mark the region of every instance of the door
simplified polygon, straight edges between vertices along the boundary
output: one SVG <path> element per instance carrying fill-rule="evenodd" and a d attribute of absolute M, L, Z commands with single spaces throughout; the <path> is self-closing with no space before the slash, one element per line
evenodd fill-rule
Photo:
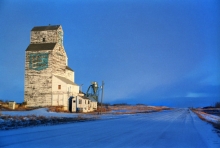
<path fill-rule="evenodd" d="M 77 104 L 76 100 L 75 96 L 72 100 L 72 112 L 76 112 L 76 109 L 77 105 L 76 102 Z"/>

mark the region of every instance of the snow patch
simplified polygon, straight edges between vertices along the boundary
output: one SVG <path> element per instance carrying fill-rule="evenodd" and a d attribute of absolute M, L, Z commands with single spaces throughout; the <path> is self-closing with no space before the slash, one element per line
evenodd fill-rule
<path fill-rule="evenodd" d="M 218 124 L 220 124 L 220 117 L 215 115 L 208 114 L 201 111 L 196 111 L 196 113 L 203 117 L 206 121 Z"/>

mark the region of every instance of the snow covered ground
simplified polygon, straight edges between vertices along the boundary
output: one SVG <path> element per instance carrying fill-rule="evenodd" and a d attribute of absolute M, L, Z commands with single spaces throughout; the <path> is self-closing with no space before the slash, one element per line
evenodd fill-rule
<path fill-rule="evenodd" d="M 207 121 L 214 123 L 220 124 L 220 116 L 208 114 L 202 111 L 196 111 L 197 115 L 198 114 Z"/>
<path fill-rule="evenodd" d="M 42 109 L 38 109 L 29 111 L 5 111 L 1 112 L 4 113 L 1 115 L 0 113 L 0 130 L 8 130 L 13 129 L 22 128 L 30 126 L 52 125 L 57 124 L 62 124 L 78 122 L 82 122 L 96 120 L 100 119 L 98 115 L 80 114 L 64 113 L 48 112 L 46 108 L 40 108 Z"/>
<path fill-rule="evenodd" d="M 174 109 L 159 112 L 155 112 L 143 114 L 109 115 L 103 115 L 103 119 L 94 121 L 48 126 L 29 127 L 5 131 L 0 131 L 0 147 L 38 147 L 92 147 L 96 148 L 103 147 L 138 147 L 161 148 L 167 147 L 172 148 L 172 147 L 185 148 L 220 148 L 220 138 L 213 130 L 213 126 L 199 119 L 195 114 L 187 109 Z"/>
<path fill-rule="evenodd" d="M 53 117 L 51 116 L 56 117 L 75 117 L 79 115 L 80 114 L 73 113 L 69 114 L 71 113 L 61 113 L 51 112 L 47 112 L 47 108 L 41 108 L 37 109 L 28 111 L 1 111 L 2 114 L 5 115 L 18 116 L 16 115 L 21 116 L 34 115 L 38 116 Z"/>

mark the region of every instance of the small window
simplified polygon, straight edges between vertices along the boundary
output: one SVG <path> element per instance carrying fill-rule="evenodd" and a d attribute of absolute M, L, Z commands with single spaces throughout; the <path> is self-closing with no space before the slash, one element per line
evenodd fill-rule
<path fill-rule="evenodd" d="M 88 101 L 88 104 L 90 104 L 90 101 Z"/>
<path fill-rule="evenodd" d="M 73 100 L 73 104 L 74 103 L 77 101 Z"/>
<path fill-rule="evenodd" d="M 85 103 L 86 105 L 86 101 L 85 99 Z"/>
<path fill-rule="evenodd" d="M 80 98 L 79 103 L 80 104 L 82 104 L 82 100 Z"/>
<path fill-rule="evenodd" d="M 46 41 L 44 37 L 43 40 L 44 43 Z"/>
<path fill-rule="evenodd" d="M 58 89 L 60 90 L 61 89 L 61 85 L 58 85 Z"/>

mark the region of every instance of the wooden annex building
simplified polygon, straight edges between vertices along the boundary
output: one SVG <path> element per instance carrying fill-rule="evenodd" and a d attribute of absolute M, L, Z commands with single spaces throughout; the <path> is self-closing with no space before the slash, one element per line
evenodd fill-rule
<path fill-rule="evenodd" d="M 68 65 L 68 58 L 63 45 L 63 31 L 61 25 L 55 25 L 53 26 L 42 26 L 34 27 L 31 31 L 30 43 L 26 50 L 25 69 L 25 89 L 24 100 L 27 104 L 28 107 L 49 106 L 63 106 L 65 110 L 69 110 L 72 112 L 82 111 L 83 112 L 88 112 L 93 111 L 97 109 L 97 101 L 85 97 L 83 93 L 79 93 L 79 86 L 74 81 L 74 72 Z"/>

